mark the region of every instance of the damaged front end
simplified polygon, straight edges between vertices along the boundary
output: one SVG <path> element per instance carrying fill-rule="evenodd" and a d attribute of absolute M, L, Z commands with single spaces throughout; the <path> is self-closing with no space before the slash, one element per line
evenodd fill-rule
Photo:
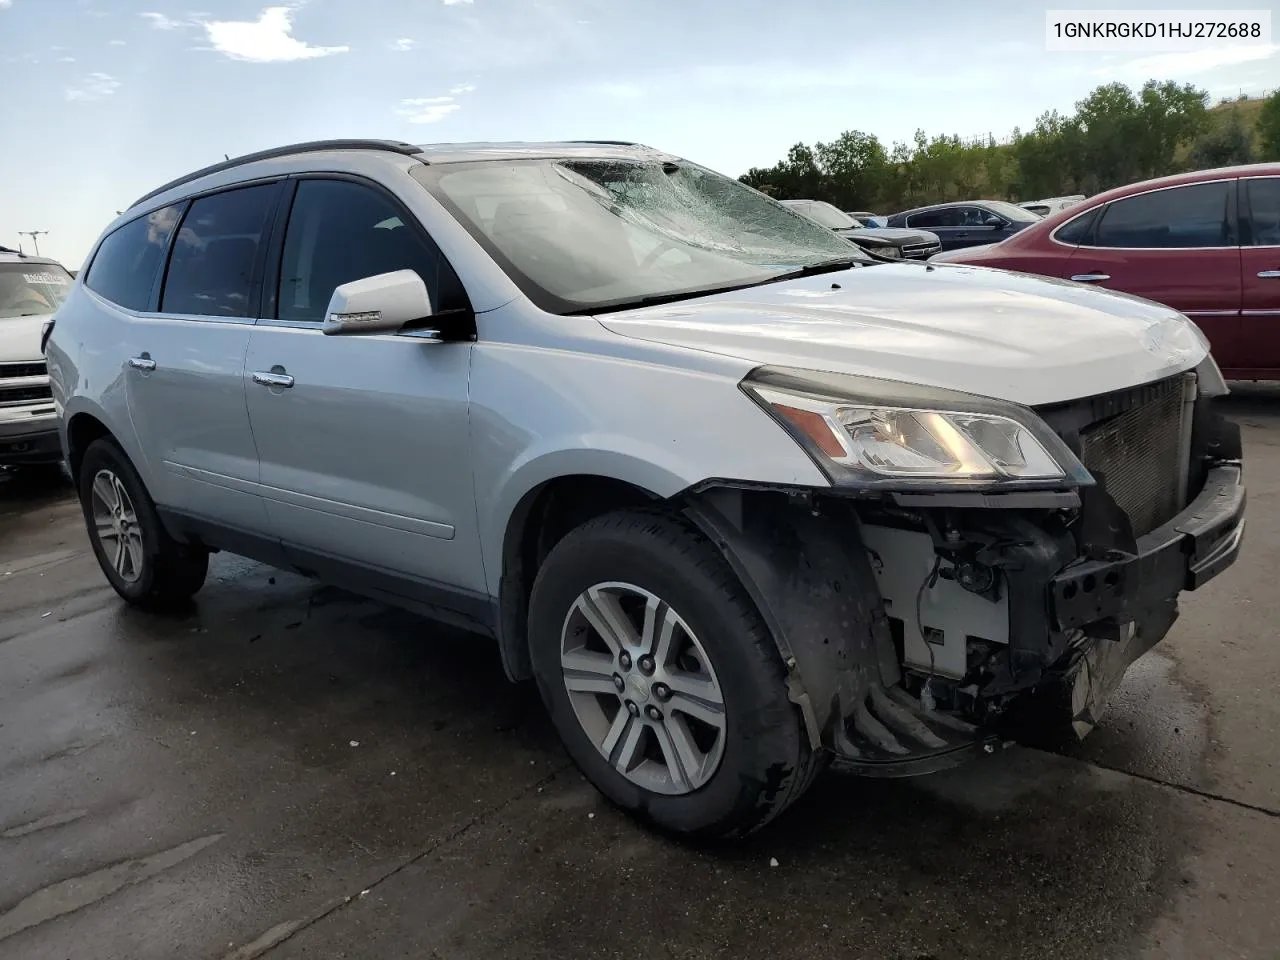
<path fill-rule="evenodd" d="M 717 544 L 749 590 L 775 637 L 787 668 L 791 697 L 801 710 L 811 741 L 866 775 L 899 776 L 930 772 L 1011 740 L 1041 742 L 1091 730 L 1128 666 L 1167 634 L 1177 616 L 1178 593 L 1197 588 L 1235 561 L 1245 529 L 1239 429 L 1214 411 L 1215 400 L 1226 390 L 1210 360 L 1201 369 L 1130 389 L 1019 413 L 1021 423 L 1059 462 L 1072 461 L 1057 482 L 933 484 L 898 482 L 835 486 L 819 491 L 711 484 L 687 497 L 687 513 Z M 815 424 L 804 420 L 795 431 L 813 439 Z"/>

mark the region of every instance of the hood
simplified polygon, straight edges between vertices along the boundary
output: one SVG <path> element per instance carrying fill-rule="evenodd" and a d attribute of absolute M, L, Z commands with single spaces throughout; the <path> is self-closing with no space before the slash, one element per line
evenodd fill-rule
<path fill-rule="evenodd" d="M 43 360 L 40 349 L 40 340 L 43 324 L 54 315 L 53 314 L 19 317 L 0 317 L 0 362 L 18 362 Z"/>
<path fill-rule="evenodd" d="M 941 252 L 930 257 L 930 262 L 948 262 L 955 261 L 964 262 L 975 255 L 985 253 L 992 250 L 1001 245 L 998 243 L 985 244 L 963 247 Z"/>
<path fill-rule="evenodd" d="M 1206 340 L 1188 320 L 1169 308 L 1137 298 L 1056 280 L 969 266 L 902 263 L 859 268 L 652 307 L 600 315 L 597 319 L 615 334 L 735 357 L 749 362 L 859 375 L 945 388 L 1031 405 L 1065 401 L 1148 382 L 1195 367 L 1207 353 Z"/>
<path fill-rule="evenodd" d="M 914 243 L 936 242 L 936 236 L 916 229 L 902 228 L 876 227 L 874 228 L 851 228 L 835 231 L 840 235 L 856 242 L 860 239 L 880 239 L 898 246 Z"/>

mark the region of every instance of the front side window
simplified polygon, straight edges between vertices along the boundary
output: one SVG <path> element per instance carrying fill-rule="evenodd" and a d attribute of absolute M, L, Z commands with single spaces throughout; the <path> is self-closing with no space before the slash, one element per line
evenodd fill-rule
<path fill-rule="evenodd" d="M 420 166 L 411 171 L 538 306 L 554 312 L 567 313 L 626 307 L 654 298 L 673 299 L 761 283 L 803 267 L 835 260 L 870 261 L 847 241 L 738 182 L 691 164 L 629 159 L 494 161 Z"/>
<path fill-rule="evenodd" d="M 64 300 L 73 282 L 72 277 L 60 265 L 45 263 L 0 263 L 0 320 L 5 318 L 49 314 L 54 313 Z"/>
<path fill-rule="evenodd" d="M 1114 201 L 1105 209 L 1090 246 L 1120 248 L 1206 248 L 1235 246 L 1229 213 L 1231 181 L 1217 181 L 1155 191 Z"/>
<path fill-rule="evenodd" d="M 1073 245 L 1086 244 L 1102 207 L 1095 207 L 1071 220 L 1056 231 L 1055 238 L 1061 243 Z"/>
<path fill-rule="evenodd" d="M 193 202 L 182 224 L 175 241 L 164 284 L 160 309 L 165 313 L 243 318 L 249 316 L 253 307 L 251 289 L 254 271 L 279 184 L 265 184 L 236 189 L 199 198 Z"/>
<path fill-rule="evenodd" d="M 85 278 L 85 285 L 104 298 L 128 310 L 145 311 L 150 307 L 151 291 L 182 209 L 177 206 L 167 206 L 131 221 L 116 229 L 101 242 Z"/>
<path fill-rule="evenodd" d="M 410 227 L 396 204 L 378 191 L 362 184 L 341 180 L 307 179 L 298 184 L 285 236 L 278 295 L 278 319 L 321 322 L 335 288 L 348 282 L 405 269 L 414 270 L 425 283 L 436 312 L 463 308 L 467 304 L 459 282 L 444 259 Z"/>
<path fill-rule="evenodd" d="M 1251 235 L 1251 246 L 1280 246 L 1280 177 L 1270 177 L 1245 180 L 1241 182 L 1246 185 L 1252 230 Z"/>

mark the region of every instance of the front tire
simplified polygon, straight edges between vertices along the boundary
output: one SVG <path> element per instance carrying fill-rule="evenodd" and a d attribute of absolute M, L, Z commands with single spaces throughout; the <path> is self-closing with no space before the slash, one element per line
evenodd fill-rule
<path fill-rule="evenodd" d="M 87 448 L 81 462 L 77 484 L 90 542 L 105 576 L 119 595 L 131 604 L 151 608 L 169 608 L 189 599 L 201 588 L 207 576 L 208 552 L 202 548 L 174 540 L 164 528 L 151 498 L 129 459 L 112 439 L 100 438 Z"/>
<path fill-rule="evenodd" d="M 772 636 L 734 573 L 712 543 L 680 518 L 659 512 L 625 511 L 590 520 L 556 543 L 538 572 L 530 600 L 529 631 L 533 666 L 545 704 L 568 752 L 587 778 L 614 804 L 663 830 L 711 839 L 745 835 L 768 823 L 807 790 L 824 757 L 810 749 L 796 708 L 787 698 L 785 672 Z"/>

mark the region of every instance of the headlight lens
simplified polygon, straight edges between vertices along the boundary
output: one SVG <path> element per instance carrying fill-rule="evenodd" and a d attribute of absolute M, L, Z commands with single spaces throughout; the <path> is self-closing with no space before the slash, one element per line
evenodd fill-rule
<path fill-rule="evenodd" d="M 883 403 L 856 396 L 829 396 L 817 383 L 811 391 L 747 380 L 742 386 L 810 451 L 836 482 L 869 485 L 918 481 L 982 486 L 1011 484 L 1055 485 L 1066 481 L 1073 485 L 1087 484 L 1093 480 L 1061 441 L 1030 411 L 968 395 L 939 393 L 938 400 L 957 399 L 956 404 L 920 404 L 915 396 L 893 397 L 894 385 L 908 394 L 924 394 L 924 388 L 888 384 Z M 844 378 L 874 394 L 877 381 Z"/>
<path fill-rule="evenodd" d="M 885 258 L 894 259 L 901 259 L 901 250 L 897 247 L 889 245 L 870 247 L 868 251 Z"/>

